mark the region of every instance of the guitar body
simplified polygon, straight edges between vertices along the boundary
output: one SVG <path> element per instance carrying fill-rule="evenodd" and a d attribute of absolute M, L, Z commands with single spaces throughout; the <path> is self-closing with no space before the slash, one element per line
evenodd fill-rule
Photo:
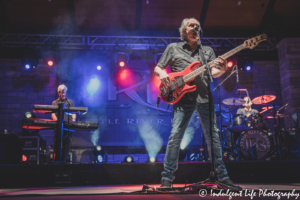
<path fill-rule="evenodd" d="M 196 85 L 191 86 L 188 84 L 194 80 L 195 79 L 192 79 L 187 82 L 183 82 L 183 77 L 191 72 L 197 67 L 201 65 L 202 64 L 198 61 L 191 63 L 187 68 L 180 72 L 176 72 L 168 74 L 170 78 L 171 84 L 172 85 L 168 87 L 161 83 L 160 87 L 160 91 L 162 99 L 167 103 L 172 105 L 177 103 L 184 95 L 184 94 L 195 91 L 197 87 L 196 86 Z"/>
<path fill-rule="evenodd" d="M 198 61 L 191 63 L 187 68 L 180 72 L 171 73 L 169 74 L 170 80 L 171 81 L 170 86 L 166 86 L 162 83 L 161 82 L 160 89 L 160 93 L 163 100 L 167 103 L 172 105 L 177 103 L 186 93 L 195 91 L 197 87 L 195 85 L 191 86 L 189 84 L 195 79 L 193 78 L 197 76 L 204 72 L 205 70 L 204 66 L 203 66 L 199 68 L 196 68 L 202 64 Z M 244 41 L 245 42 L 234 49 L 228 52 L 221 56 L 224 60 L 225 60 L 231 56 L 242 50 L 246 48 L 251 49 L 252 49 L 256 46 L 261 42 L 266 40 L 267 39 L 267 35 L 265 34 L 261 34 L 263 35 L 260 35 Z M 212 60 L 209 64 L 208 62 L 209 68 L 214 65 Z M 191 74 L 188 73 L 193 73 Z"/>

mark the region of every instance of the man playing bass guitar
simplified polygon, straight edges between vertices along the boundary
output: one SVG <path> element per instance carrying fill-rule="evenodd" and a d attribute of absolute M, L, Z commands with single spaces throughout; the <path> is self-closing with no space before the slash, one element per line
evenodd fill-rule
<path fill-rule="evenodd" d="M 211 158 L 211 142 L 209 127 L 209 99 L 208 84 L 209 78 L 207 73 L 205 72 L 196 77 L 193 83 L 198 88 L 193 92 L 187 93 L 175 104 L 173 106 L 173 118 L 171 135 L 170 135 L 166 151 L 164 162 L 164 172 L 162 172 L 162 182 L 161 187 L 170 187 L 172 182 L 175 178 L 174 173 L 177 170 L 180 144 L 193 112 L 196 111 L 202 124 L 204 134 L 207 142 L 209 153 Z M 164 70 L 169 64 L 171 67 L 171 72 L 179 72 L 183 70 L 192 63 L 200 60 L 201 63 L 205 63 L 204 58 L 199 55 L 199 50 L 202 51 L 198 39 L 198 35 L 192 30 L 201 24 L 195 18 L 187 18 L 182 21 L 181 27 L 179 29 L 182 41 L 183 42 L 173 43 L 167 47 L 154 70 L 156 74 L 165 85 L 170 86 L 170 79 L 168 74 Z M 233 183 L 228 176 L 226 168 L 222 159 L 218 129 L 216 125 L 216 118 L 215 113 L 212 113 L 213 133 L 213 150 L 214 154 L 216 179 L 220 182 L 227 185 L 229 189 L 240 190 L 243 189 Z M 224 74 L 226 70 L 226 60 L 220 57 L 216 58 L 215 54 L 212 48 L 207 46 L 203 46 L 204 54 L 208 62 L 214 60 L 214 66 L 211 70 L 212 78 L 217 78 Z M 210 104 L 212 112 L 214 110 L 214 105 L 212 100 Z M 212 182 L 211 177 L 204 182 Z"/>

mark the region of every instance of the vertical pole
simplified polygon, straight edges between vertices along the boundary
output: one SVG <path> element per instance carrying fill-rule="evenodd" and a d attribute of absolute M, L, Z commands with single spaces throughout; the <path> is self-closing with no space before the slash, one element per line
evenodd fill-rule
<path fill-rule="evenodd" d="M 219 96 L 219 102 L 220 116 L 220 136 L 221 148 L 221 152 L 223 156 L 223 139 L 222 124 L 222 118 L 221 103 L 221 97 L 220 90 L 220 86 L 218 86 Z"/>
<path fill-rule="evenodd" d="M 54 151 L 55 155 L 55 161 L 61 161 L 62 153 L 62 145 L 63 131 L 64 113 L 65 104 L 63 103 L 59 104 L 58 105 L 58 113 L 57 120 L 56 143 Z"/>

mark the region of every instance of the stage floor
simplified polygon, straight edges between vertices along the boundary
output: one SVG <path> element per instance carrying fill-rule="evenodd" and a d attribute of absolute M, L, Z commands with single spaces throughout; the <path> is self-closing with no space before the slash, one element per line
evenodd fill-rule
<path fill-rule="evenodd" d="M 96 186 L 119 185 L 132 185 L 155 184 L 160 183 L 161 177 L 161 172 L 164 170 L 163 163 L 118 163 L 114 164 L 77 164 L 69 165 L 65 164 L 57 165 L 0 165 L 0 188 L 4 189 L 15 188 L 46 188 L 53 187 L 55 188 L 83 186 Z M 225 163 L 229 176 L 234 182 L 244 184 L 254 183 L 257 184 L 267 184 L 265 183 L 290 185 L 289 183 L 299 183 L 300 171 L 300 161 L 241 161 L 239 162 L 227 162 Z M 204 180 L 209 176 L 211 169 L 211 162 L 196 162 L 194 163 L 179 163 L 175 176 L 174 184 L 187 183 L 194 183 Z"/>
<path fill-rule="evenodd" d="M 17 198 L 28 199 L 82 199 L 93 199 L 97 198 L 106 199 L 140 199 L 142 198 L 146 200 L 149 199 L 197 199 L 195 198 L 201 199 L 199 194 L 177 194 L 173 193 L 161 194 L 152 194 L 142 193 L 142 189 L 143 185 L 116 185 L 112 186 L 93 186 L 71 187 L 55 187 L 33 188 L 0 189 L 0 198 L 6 198 L 13 199 Z M 239 184 L 243 189 L 242 196 L 238 197 L 233 197 L 233 199 L 251 199 L 250 195 L 251 191 L 256 191 L 257 195 L 252 197 L 254 199 L 258 199 L 262 198 L 262 194 L 259 198 L 258 194 L 260 190 L 267 190 L 268 193 L 271 193 L 272 191 L 277 192 L 286 193 L 294 191 L 295 195 L 300 194 L 300 183 L 296 183 L 292 184 Z M 216 196 L 212 194 L 207 194 L 205 198 L 216 199 L 229 199 L 229 196 Z M 277 197 L 273 196 L 265 196 L 264 199 L 277 199 Z M 174 184 L 173 187 L 184 187 L 184 184 Z M 158 184 L 150 184 L 149 187 L 158 187 Z M 290 199 L 296 199 L 296 195 L 289 198 Z M 283 196 L 279 199 L 287 199 L 287 197 Z M 214 192 L 215 195 L 219 192 Z M 245 196 L 247 192 L 248 196 Z"/>

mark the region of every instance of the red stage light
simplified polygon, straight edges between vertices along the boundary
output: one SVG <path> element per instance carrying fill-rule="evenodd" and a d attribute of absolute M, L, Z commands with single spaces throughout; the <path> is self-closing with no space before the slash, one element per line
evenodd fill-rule
<path fill-rule="evenodd" d="M 121 80 L 125 80 L 128 75 L 128 71 L 126 70 L 122 71 L 120 74 L 120 78 Z"/>
<path fill-rule="evenodd" d="M 125 65 L 125 63 L 126 62 L 123 61 L 119 62 L 119 66 L 122 67 L 126 66 Z"/>
<path fill-rule="evenodd" d="M 229 61 L 227 64 L 227 65 L 230 69 L 233 65 L 233 62 Z"/>
<path fill-rule="evenodd" d="M 25 162 L 27 161 L 27 156 L 23 155 L 22 156 L 22 161 Z"/>
<path fill-rule="evenodd" d="M 47 63 L 49 67 L 50 65 L 50 67 L 54 65 L 54 62 L 51 60 L 50 59 Z"/>

